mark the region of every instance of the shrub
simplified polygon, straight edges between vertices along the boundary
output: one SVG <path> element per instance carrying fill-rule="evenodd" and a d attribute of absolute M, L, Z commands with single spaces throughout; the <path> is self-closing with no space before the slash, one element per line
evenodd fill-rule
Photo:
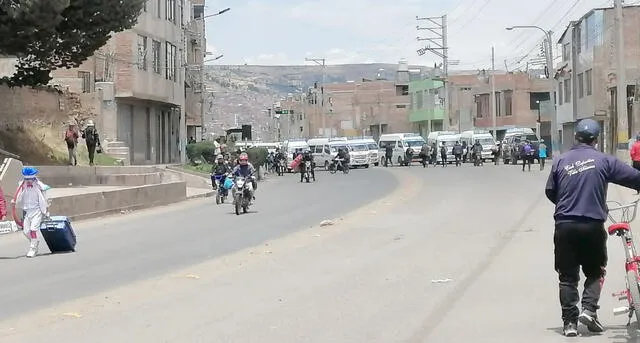
<path fill-rule="evenodd" d="M 198 164 L 203 162 L 210 163 L 214 163 L 216 155 L 214 142 L 210 141 L 204 141 L 202 142 L 193 143 L 187 145 L 186 149 L 187 157 L 191 164 Z"/>
<path fill-rule="evenodd" d="M 255 147 L 254 147 L 247 149 L 247 153 L 249 158 L 249 161 L 257 168 L 260 166 L 265 165 L 267 161 L 268 151 L 267 149 L 263 148 Z"/>

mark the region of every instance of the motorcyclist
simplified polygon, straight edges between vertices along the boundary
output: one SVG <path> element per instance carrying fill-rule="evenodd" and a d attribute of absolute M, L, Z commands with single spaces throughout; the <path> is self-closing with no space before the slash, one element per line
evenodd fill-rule
<path fill-rule="evenodd" d="M 229 166 L 225 160 L 222 154 L 218 154 L 216 159 L 216 163 L 212 167 L 211 174 L 212 186 L 214 190 L 218 187 L 215 181 L 215 176 L 222 176 L 219 182 L 220 184 L 224 183 L 227 173 L 232 172 Z"/>
<path fill-rule="evenodd" d="M 311 168 L 311 176 L 314 181 L 315 181 L 315 173 L 314 169 L 315 167 L 315 163 L 313 157 L 313 156 L 310 150 L 305 150 L 302 154 L 302 158 L 299 169 L 300 169 L 300 182 L 303 182 L 306 171 L 306 167 L 308 163 L 309 164 Z"/>
<path fill-rule="evenodd" d="M 456 141 L 456 142 L 453 147 L 453 152 L 455 159 L 456 166 L 460 166 L 462 158 L 463 152 L 463 147 L 459 141 Z"/>
<path fill-rule="evenodd" d="M 336 163 L 336 168 L 338 168 L 337 161 L 339 158 L 342 168 L 347 170 L 349 162 L 350 158 L 347 148 L 339 148 L 336 156 L 333 161 Z"/>
<path fill-rule="evenodd" d="M 497 142 L 495 146 L 492 149 L 492 155 L 494 160 L 494 164 L 497 165 L 499 164 L 499 160 L 501 153 L 502 148 L 500 142 Z"/>
<path fill-rule="evenodd" d="M 483 148 L 479 141 L 477 139 L 472 147 L 474 163 L 475 163 L 476 160 L 481 160 L 482 158 L 482 152 Z"/>
<path fill-rule="evenodd" d="M 248 155 L 245 153 L 241 153 L 238 158 L 238 165 L 234 167 L 233 172 L 232 170 L 232 175 L 236 177 L 242 177 L 250 179 L 252 184 L 252 197 L 255 201 L 255 190 L 257 190 L 257 182 L 255 176 L 256 169 L 254 167 L 249 161 Z"/>
<path fill-rule="evenodd" d="M 414 152 L 413 148 L 409 147 L 408 147 L 405 152 L 405 163 L 408 167 L 411 163 L 413 158 L 415 152 Z"/>

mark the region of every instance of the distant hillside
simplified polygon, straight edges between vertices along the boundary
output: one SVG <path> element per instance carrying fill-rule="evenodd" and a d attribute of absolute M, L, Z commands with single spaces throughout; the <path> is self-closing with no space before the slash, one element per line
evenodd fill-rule
<path fill-rule="evenodd" d="M 251 123 L 266 126 L 266 117 L 260 114 L 263 110 L 271 105 L 275 99 L 290 93 L 305 91 L 316 82 L 320 83 L 322 79 L 322 67 L 316 65 L 294 66 L 223 65 L 222 65 L 207 65 L 205 69 L 206 85 L 214 94 L 209 107 L 207 122 L 216 121 L 216 125 L 233 126 L 236 114 L 240 123 Z M 341 83 L 349 81 L 357 81 L 363 78 L 370 79 L 376 79 L 380 71 L 384 79 L 395 80 L 398 64 L 390 64 L 376 63 L 367 64 L 327 65 L 325 71 L 325 83 Z M 426 69 L 421 66 L 410 66 L 411 69 Z M 213 130 L 219 132 L 220 128 Z"/>

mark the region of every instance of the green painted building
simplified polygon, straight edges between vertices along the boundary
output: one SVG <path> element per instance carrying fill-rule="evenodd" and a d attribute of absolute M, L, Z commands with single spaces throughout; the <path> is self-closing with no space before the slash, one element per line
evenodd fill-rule
<path fill-rule="evenodd" d="M 409 82 L 410 107 L 409 110 L 409 121 L 413 124 L 416 131 L 420 133 L 423 137 L 427 136 L 429 132 L 443 130 L 443 122 L 446 117 L 444 102 L 444 84 L 441 80 L 427 79 L 417 80 Z"/>

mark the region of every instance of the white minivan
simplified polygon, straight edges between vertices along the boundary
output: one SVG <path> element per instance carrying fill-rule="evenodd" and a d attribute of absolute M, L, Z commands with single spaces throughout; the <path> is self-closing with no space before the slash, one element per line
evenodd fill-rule
<path fill-rule="evenodd" d="M 381 135 L 378 143 L 379 149 L 380 163 L 384 164 L 386 153 L 386 147 L 391 146 L 393 150 L 392 158 L 392 162 L 401 165 L 405 164 L 406 151 L 410 146 L 414 151 L 413 159 L 417 161 L 420 159 L 418 155 L 422 145 L 426 143 L 423 137 L 415 133 L 399 133 L 395 134 L 385 134 Z"/>
<path fill-rule="evenodd" d="M 442 162 L 440 150 L 443 143 L 447 150 L 447 163 L 451 163 L 455 162 L 455 156 L 453 153 L 453 147 L 460 139 L 460 135 L 456 134 L 443 134 L 438 136 L 435 141 L 438 151 L 436 158 L 436 161 L 440 163 Z"/>
<path fill-rule="evenodd" d="M 337 154 L 339 148 L 348 148 L 346 139 L 338 138 L 315 138 L 308 141 L 309 148 L 312 153 L 314 157 L 314 160 L 317 166 L 321 166 L 326 169 Z"/>
<path fill-rule="evenodd" d="M 474 145 L 476 141 L 479 141 L 483 148 L 482 153 L 482 160 L 489 160 L 493 159 L 492 153 L 492 149 L 496 148 L 496 141 L 493 136 L 489 131 L 485 130 L 479 130 L 471 131 L 472 130 L 461 133 L 460 138 L 461 142 L 466 142 L 469 148 L 469 153 L 468 157 L 470 158 L 470 147 Z"/>
<path fill-rule="evenodd" d="M 282 147 L 283 152 L 286 156 L 287 168 L 290 172 L 291 171 L 288 167 L 293 160 L 293 154 L 297 149 L 308 150 L 309 146 L 307 143 L 306 139 L 300 138 L 298 139 L 292 139 L 284 141 Z"/>
<path fill-rule="evenodd" d="M 353 141 L 346 141 L 349 148 L 350 160 L 350 166 L 355 168 L 360 167 L 368 168 L 370 164 L 369 157 L 369 148 L 367 144 L 363 142 Z"/>
<path fill-rule="evenodd" d="M 368 152 L 369 162 L 367 163 L 377 166 L 379 165 L 379 154 L 378 145 L 375 141 L 372 136 L 367 136 L 363 137 L 348 138 L 348 144 L 355 144 L 357 143 L 362 144 L 366 144 L 368 148 Z"/>

